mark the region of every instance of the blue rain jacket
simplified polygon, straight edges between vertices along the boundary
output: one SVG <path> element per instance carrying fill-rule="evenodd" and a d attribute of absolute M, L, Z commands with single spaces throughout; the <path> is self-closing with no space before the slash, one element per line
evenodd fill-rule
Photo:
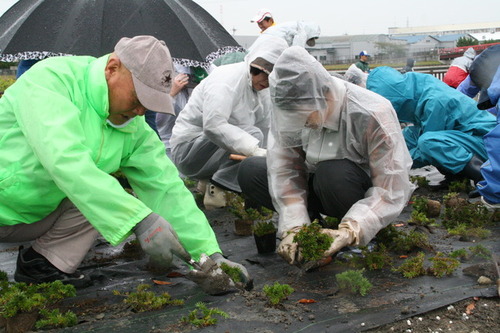
<path fill-rule="evenodd" d="M 402 74 L 390 67 L 378 67 L 370 72 L 367 82 L 367 88 L 383 96 L 391 102 L 397 113 L 399 121 L 414 124 L 402 130 L 413 161 L 413 168 L 433 165 L 442 171 L 455 174 L 463 170 L 474 154 L 486 161 L 487 156 L 483 140 L 483 136 L 492 130 L 496 124 L 495 117 L 487 111 L 479 110 L 474 100 L 457 91 L 431 75 L 413 72 Z"/>
<path fill-rule="evenodd" d="M 489 203 L 500 204 L 500 152 L 498 148 L 500 143 L 500 119 L 497 118 L 498 125 L 489 133 L 484 136 L 485 145 L 489 160 L 483 164 L 481 170 L 484 180 L 478 183 L 477 188 L 480 193 Z M 497 117 L 500 117 L 498 113 L 500 106 L 499 100 L 500 94 L 500 69 L 499 67 L 493 79 L 491 84 L 487 90 L 489 98 L 493 104 L 496 103 Z"/>

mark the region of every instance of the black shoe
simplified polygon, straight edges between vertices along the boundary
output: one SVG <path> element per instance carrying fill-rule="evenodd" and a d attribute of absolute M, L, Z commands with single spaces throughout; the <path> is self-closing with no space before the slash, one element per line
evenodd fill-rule
<path fill-rule="evenodd" d="M 91 283 L 91 279 L 79 271 L 69 274 L 61 271 L 54 266 L 44 257 L 40 257 L 25 261 L 23 256 L 29 249 L 25 249 L 20 245 L 19 251 L 14 279 L 17 282 L 22 282 L 35 284 L 47 282 L 52 282 L 58 280 L 65 284 L 70 284 L 78 288 L 88 287 Z"/>

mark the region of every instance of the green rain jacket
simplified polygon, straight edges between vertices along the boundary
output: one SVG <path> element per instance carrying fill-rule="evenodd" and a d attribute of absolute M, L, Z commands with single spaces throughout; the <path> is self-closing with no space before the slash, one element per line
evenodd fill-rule
<path fill-rule="evenodd" d="M 69 198 L 103 237 L 113 245 L 117 245 L 129 236 L 134 226 L 153 211 L 171 223 L 184 247 L 197 261 L 201 253 L 211 254 L 220 251 L 215 235 L 202 211 L 197 206 L 192 195 L 178 176 L 178 171 L 166 155 L 162 143 L 141 117 L 137 117 L 122 129 L 112 128 L 106 121 L 108 114 L 108 91 L 104 70 L 109 56 L 98 58 L 77 56 L 50 58 L 36 64 L 13 85 L 6 90 L 0 102 L 0 226 L 37 222 L 53 212 L 64 198 Z M 124 191 L 116 179 L 109 174 L 120 169 L 127 177 L 138 199 Z"/>

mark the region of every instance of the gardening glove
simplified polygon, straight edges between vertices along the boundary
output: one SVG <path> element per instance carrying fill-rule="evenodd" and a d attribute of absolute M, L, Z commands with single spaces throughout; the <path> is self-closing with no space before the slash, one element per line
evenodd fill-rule
<path fill-rule="evenodd" d="M 251 156 L 256 156 L 265 157 L 267 154 L 267 150 L 263 148 L 261 148 L 257 146 L 254 150 L 250 155 Z"/>
<path fill-rule="evenodd" d="M 155 213 L 151 213 L 134 227 L 134 232 L 143 250 L 150 256 L 152 263 L 161 268 L 167 268 L 171 266 L 174 254 L 185 261 L 189 261 L 192 257 L 186 251 L 180 243 L 177 235 L 170 224 L 163 218 Z"/>
<path fill-rule="evenodd" d="M 299 247 L 297 243 L 293 241 L 295 236 L 300 230 L 302 226 L 297 226 L 287 231 L 287 236 L 282 239 L 279 245 L 277 250 L 278 254 L 290 264 L 296 264 L 300 262 L 301 256 Z"/>
<path fill-rule="evenodd" d="M 221 295 L 236 290 L 235 282 L 222 270 L 218 263 L 217 263 L 205 254 L 202 254 L 199 262 L 185 277 L 198 284 L 205 293 L 212 295 Z"/>
<path fill-rule="evenodd" d="M 336 253 L 346 246 L 353 245 L 359 237 L 359 231 L 357 227 L 357 223 L 353 221 L 349 222 L 343 222 L 339 224 L 339 230 L 325 229 L 321 229 L 321 232 L 328 235 L 334 239 L 329 249 L 325 251 L 323 257 L 329 257 Z"/>
<path fill-rule="evenodd" d="M 216 262 L 219 266 L 224 263 L 230 267 L 237 268 L 240 270 L 240 280 L 244 287 L 247 288 L 251 285 L 252 281 L 246 268 L 242 265 L 238 263 L 233 262 L 225 258 L 224 257 L 221 253 L 217 252 L 211 255 L 210 254 L 210 258 Z"/>

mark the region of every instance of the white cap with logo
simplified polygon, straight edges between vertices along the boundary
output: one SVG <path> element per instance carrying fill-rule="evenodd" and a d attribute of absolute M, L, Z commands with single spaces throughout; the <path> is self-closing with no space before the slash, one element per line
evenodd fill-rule
<path fill-rule="evenodd" d="M 159 40 L 152 36 L 143 35 L 131 38 L 123 37 L 116 45 L 114 51 L 126 68 L 131 72 L 135 90 L 140 103 L 146 108 L 150 110 L 162 113 L 169 113 L 175 115 L 171 98 L 169 94 L 171 88 L 174 72 L 172 59 L 169 50 L 164 41 Z"/>

